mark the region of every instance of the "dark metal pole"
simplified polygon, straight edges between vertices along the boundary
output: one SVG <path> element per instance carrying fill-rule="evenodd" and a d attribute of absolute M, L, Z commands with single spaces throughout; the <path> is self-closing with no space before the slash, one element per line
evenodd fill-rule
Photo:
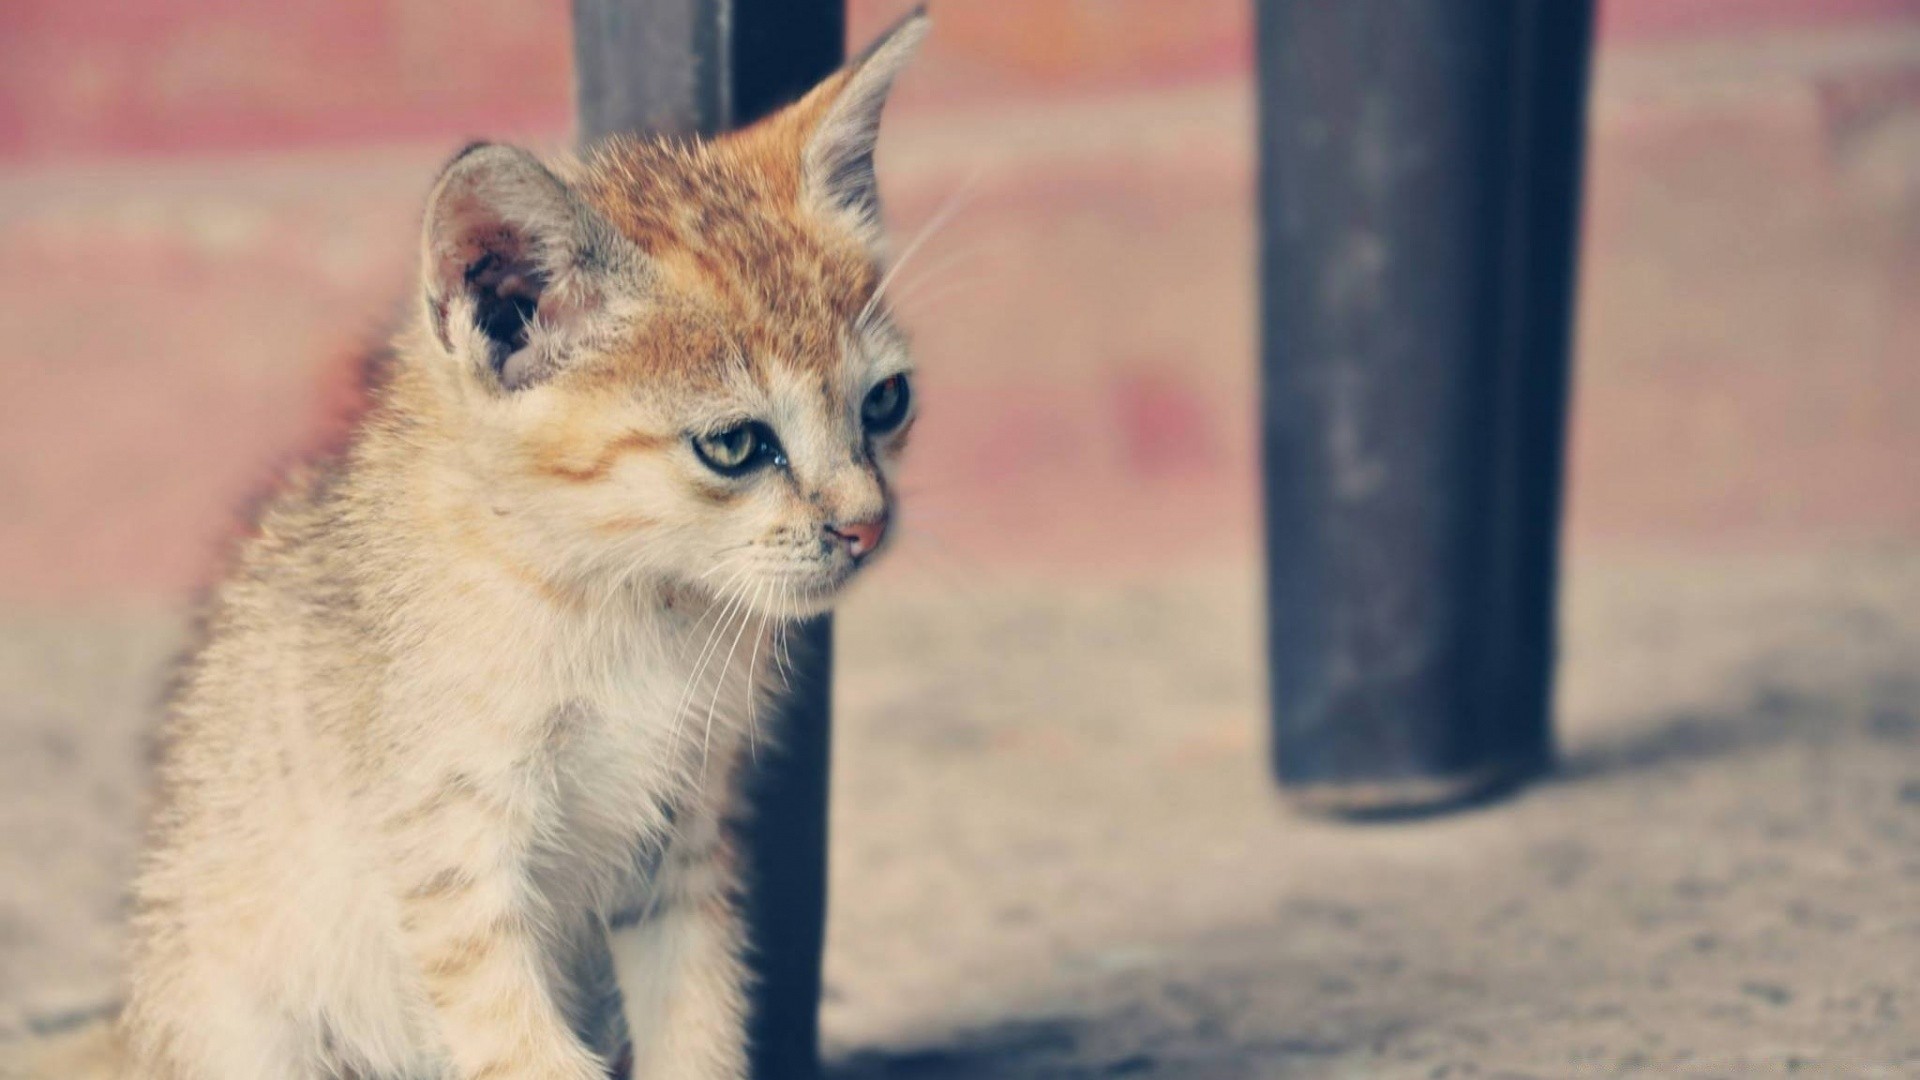
<path fill-rule="evenodd" d="M 1353 814 L 1429 810 L 1496 792 L 1541 771 L 1551 759 L 1550 700 L 1556 560 L 1583 120 L 1592 0 L 1262 0 L 1258 6 L 1266 508 L 1275 772 L 1301 805 Z"/>
<path fill-rule="evenodd" d="M 843 62 L 845 28 L 844 0 L 574 0 L 576 75 L 581 139 L 623 132 L 713 133 L 748 123 L 801 94 Z M 825 875 L 830 722 L 831 622 L 823 618 L 808 624 L 794 650 L 796 678 L 782 715 L 777 746 L 763 747 L 748 785 L 749 816 L 742 826 L 748 885 L 746 911 L 756 976 L 751 1027 L 753 1074 L 762 1080 L 806 1079 L 818 1075 L 818 1014 L 825 915 Z"/>

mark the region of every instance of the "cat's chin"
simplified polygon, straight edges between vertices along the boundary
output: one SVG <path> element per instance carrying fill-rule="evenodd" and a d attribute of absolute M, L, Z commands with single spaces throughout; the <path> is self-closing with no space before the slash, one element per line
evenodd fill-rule
<path fill-rule="evenodd" d="M 817 574 L 795 575 L 756 588 L 753 584 L 736 585 L 725 595 L 698 581 L 664 585 L 662 595 L 670 608 L 683 604 L 727 607 L 731 598 L 742 593 L 749 609 L 778 622 L 798 623 L 830 612 L 859 574 L 857 568 L 850 567 L 842 570 L 828 570 Z"/>
<path fill-rule="evenodd" d="M 812 618 L 830 612 L 857 576 L 857 572 L 850 569 L 842 572 L 823 574 L 816 578 L 794 583 L 785 595 L 778 615 L 796 621 Z"/>

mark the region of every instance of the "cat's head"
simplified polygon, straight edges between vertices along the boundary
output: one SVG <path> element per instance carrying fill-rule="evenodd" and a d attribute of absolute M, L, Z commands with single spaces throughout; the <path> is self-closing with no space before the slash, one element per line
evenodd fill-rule
<path fill-rule="evenodd" d="M 639 576 L 713 592 L 777 616 L 816 613 L 884 544 L 894 511 L 891 478 L 915 415 L 908 349 L 883 296 L 885 262 L 872 150 L 884 101 L 928 25 L 917 13 L 798 102 L 751 127 L 709 140 L 612 140 L 570 160 L 543 162 L 523 150 L 488 143 L 471 147 L 449 163 L 430 196 L 424 233 L 425 349 L 440 366 L 436 380 L 460 424 L 462 450 L 494 520 L 537 552 L 542 572 L 586 583 L 602 575 Z"/>

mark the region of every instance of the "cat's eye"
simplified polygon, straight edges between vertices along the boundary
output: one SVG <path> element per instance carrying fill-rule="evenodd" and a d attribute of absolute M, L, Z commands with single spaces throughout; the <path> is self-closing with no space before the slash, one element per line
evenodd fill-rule
<path fill-rule="evenodd" d="M 906 374 L 897 374 L 873 386 L 862 403 L 862 420 L 869 434 L 885 434 L 899 427 L 907 416 L 911 402 L 910 386 Z"/>
<path fill-rule="evenodd" d="M 785 465 L 784 452 L 770 429 L 760 422 L 745 422 L 714 433 L 695 435 L 691 441 L 697 456 L 710 468 L 724 476 L 735 477 L 744 475 L 768 464 Z"/>

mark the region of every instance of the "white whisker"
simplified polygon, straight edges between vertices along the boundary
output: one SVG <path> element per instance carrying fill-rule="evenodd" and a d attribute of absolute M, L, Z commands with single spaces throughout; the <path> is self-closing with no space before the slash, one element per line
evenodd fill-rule
<path fill-rule="evenodd" d="M 702 770 L 704 771 L 711 740 L 712 729 L 719 699 L 724 689 L 731 670 L 731 663 L 741 639 L 753 616 L 752 605 L 744 605 L 741 610 L 741 624 L 729 648 L 718 675 L 706 719 L 702 753 Z M 755 597 L 767 587 L 763 582 L 756 590 Z"/>
<path fill-rule="evenodd" d="M 964 298 L 970 291 L 976 290 L 989 283 L 985 277 L 974 277 L 935 283 L 897 298 L 896 304 L 914 318 L 928 317 L 939 310 L 939 305 L 958 297 Z"/>
<path fill-rule="evenodd" d="M 903 249 L 882 277 L 854 322 L 855 326 L 864 326 L 877 307 L 888 287 L 921 247 L 964 208 L 966 198 L 975 190 L 978 181 L 985 172 L 985 166 L 975 168 L 956 190 L 928 220 Z"/>
<path fill-rule="evenodd" d="M 792 620 L 783 620 L 779 627 L 775 642 L 775 659 L 784 689 L 791 688 L 793 671 L 789 643 L 793 625 Z M 790 583 L 783 583 L 782 588 L 788 598 L 784 606 L 790 611 L 797 599 L 797 588 Z"/>
<path fill-rule="evenodd" d="M 757 705 L 759 690 L 758 656 L 763 639 L 769 634 L 770 616 L 763 614 L 760 628 L 756 633 L 748 664 L 749 692 L 747 706 L 747 731 L 749 750 L 753 759 L 757 764 Z M 767 586 L 769 593 L 773 591 L 771 584 Z"/>
<path fill-rule="evenodd" d="M 725 626 L 730 623 L 732 611 L 745 599 L 745 593 L 743 589 L 728 599 L 708 636 L 707 643 L 702 649 L 673 716 L 673 738 L 676 746 L 684 723 L 687 708 L 698 685 L 705 672 Z M 740 580 L 738 574 L 729 583 Z"/>
<path fill-rule="evenodd" d="M 930 285 L 943 284 L 942 275 L 976 261 L 986 249 L 985 245 L 977 243 L 950 252 L 909 280 L 900 281 L 893 294 L 896 305 L 906 305 L 915 297 L 921 295 Z"/>

